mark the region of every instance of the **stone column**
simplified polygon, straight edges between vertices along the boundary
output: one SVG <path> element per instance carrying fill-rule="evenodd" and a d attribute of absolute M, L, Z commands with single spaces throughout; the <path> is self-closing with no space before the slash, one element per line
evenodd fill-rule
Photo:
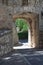
<path fill-rule="evenodd" d="M 29 28 L 28 33 L 28 44 L 31 49 L 31 30 Z"/>
<path fill-rule="evenodd" d="M 32 23 L 32 46 L 34 49 L 35 45 L 35 22 L 33 18 Z"/>
<path fill-rule="evenodd" d="M 36 21 L 35 25 L 36 23 L 36 29 L 35 33 L 36 37 L 35 35 L 36 41 L 36 47 L 39 48 L 39 16 L 38 14 L 35 20 Z"/>
<path fill-rule="evenodd" d="M 39 22 L 38 24 L 39 20 L 37 17 L 38 17 L 37 15 L 34 19 L 33 17 L 32 28 L 32 33 L 33 31 L 32 38 L 32 45 L 34 49 L 36 47 L 37 49 L 39 42 L 39 38 L 38 40 L 39 34 L 39 27 L 38 26 Z"/>

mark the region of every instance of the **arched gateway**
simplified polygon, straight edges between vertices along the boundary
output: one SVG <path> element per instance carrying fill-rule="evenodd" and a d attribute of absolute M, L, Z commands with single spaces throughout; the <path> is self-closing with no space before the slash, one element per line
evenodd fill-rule
<path fill-rule="evenodd" d="M 15 24 L 15 22 L 13 22 L 14 19 L 14 21 L 18 18 L 20 18 L 25 19 L 28 25 L 29 23 L 30 27 L 30 35 L 28 35 L 28 41 L 29 39 L 28 43 L 29 45 L 28 46 L 33 48 L 37 47 L 35 48 L 39 47 L 39 15 L 35 13 L 28 13 L 22 12 L 24 13 L 15 14 L 12 18 L 11 16 L 7 17 L 6 16 L 6 15 L 1 17 L 0 18 L 0 31 L 4 31 L 1 33 L 3 33 L 0 37 L 0 56 L 1 56 L 11 51 L 12 49 L 13 51 L 13 46 L 19 45 L 19 41 L 16 29 Z M 5 14 L 4 11 L 6 12 L 6 10 L 3 10 L 5 11 L 2 10 L 1 12 L 3 11 L 3 14 Z M 0 12 L 0 17 L 1 15 L 1 14 Z M 6 32 L 7 31 L 9 32 Z M 28 33 L 29 33 L 29 32 L 28 31 Z M 3 41 L 2 42 L 2 40 L 3 40 Z"/>
<path fill-rule="evenodd" d="M 39 47 L 39 15 L 35 13 L 27 12 L 26 13 L 24 12 L 22 13 L 20 13 L 13 16 L 13 18 L 14 22 L 17 18 L 21 18 L 27 20 L 27 23 L 30 24 L 30 39 L 29 37 L 28 35 L 29 41 L 30 42 L 28 42 L 30 47 L 34 48 L 37 47 L 35 48 Z"/>

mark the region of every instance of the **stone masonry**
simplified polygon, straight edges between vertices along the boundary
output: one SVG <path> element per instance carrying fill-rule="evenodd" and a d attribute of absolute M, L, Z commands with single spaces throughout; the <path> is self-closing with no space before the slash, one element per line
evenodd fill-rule
<path fill-rule="evenodd" d="M 0 30 L 1 34 L 0 32 L 0 56 L 1 56 L 11 51 L 13 46 L 12 45 L 12 31 L 10 30 Z M 3 32 L 2 33 L 2 31 L 3 31 Z"/>
<path fill-rule="evenodd" d="M 10 14 L 6 12 L 9 10 L 5 7 L 7 6 L 2 5 L 4 6 L 0 5 L 0 56 L 1 56 L 13 50 L 13 46 L 18 43 L 18 39 L 16 33 L 15 29 L 16 31 L 14 23 L 13 22 L 12 16 L 8 15 Z M 14 32 L 13 33 L 13 31 L 14 31 Z"/>
<path fill-rule="evenodd" d="M 41 19 L 41 13 L 43 10 L 43 0 L 28 0 L 28 5 L 26 5 L 22 6 L 22 1 L 24 0 L 8 0 L 8 5 L 6 5 L 6 0 L 4 0 L 4 4 L 3 5 L 2 0 L 0 0 L 0 50 L 0 55 L 2 55 L 12 50 L 13 45 L 16 45 L 17 44 L 19 40 L 18 39 L 17 33 L 15 25 L 13 21 L 13 15 L 19 14 L 23 12 L 32 12 L 40 14 L 39 15 L 39 29 L 40 31 L 39 31 L 39 36 L 41 39 L 42 37 L 42 41 L 40 38 L 39 41 L 41 46 L 43 46 L 43 40 L 42 36 L 43 38 L 43 36 L 42 32 L 41 33 L 40 30 L 41 32 L 42 30 L 43 32 L 43 19 L 42 17 Z M 1 33 L 2 32 L 3 30 L 3 33 Z M 43 14 L 42 16 L 43 18 Z M 7 31 L 7 32 L 6 33 L 6 31 Z M 9 31 L 10 31 L 10 32 L 9 33 Z M 6 41 L 6 39 L 7 39 L 7 40 Z M 3 41 L 2 42 L 2 40 L 3 40 Z"/>
<path fill-rule="evenodd" d="M 0 6 L 0 56 L 1 56 L 11 51 L 12 49 L 12 32 L 10 24 L 6 24 L 7 19 L 6 18 L 6 14 L 5 16 L 6 11 L 4 6 Z"/>

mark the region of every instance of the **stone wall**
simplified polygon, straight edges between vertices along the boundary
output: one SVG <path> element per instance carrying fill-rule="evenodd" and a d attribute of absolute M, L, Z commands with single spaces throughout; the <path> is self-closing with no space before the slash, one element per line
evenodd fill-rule
<path fill-rule="evenodd" d="M 10 30 L 0 30 L 0 56 L 1 56 L 8 53 L 9 52 L 13 49 L 13 46 L 12 41 L 13 43 L 12 38 L 12 31 Z"/>
<path fill-rule="evenodd" d="M 11 51 L 12 49 L 13 51 L 13 37 L 12 26 L 12 22 L 11 24 L 12 20 L 8 20 L 7 11 L 7 10 L 6 6 L 2 5 L 4 6 L 0 5 L 0 56 L 1 56 Z"/>
<path fill-rule="evenodd" d="M 13 13 L 9 11 L 9 7 L 6 6 L 1 4 L 0 7 L 0 56 L 5 54 L 13 50 L 13 46 L 18 43 L 18 38 L 16 30 L 15 25 L 13 21 L 13 15 L 12 17 Z"/>
<path fill-rule="evenodd" d="M 1 30 L 4 31 L 3 33 L 0 33 L 0 57 L 1 55 L 5 54 L 11 51 L 12 50 L 13 45 L 16 45 L 18 43 L 18 36 L 17 36 L 17 32 L 15 27 L 15 24 L 13 23 L 13 17 L 12 16 L 18 13 L 22 13 L 22 12 L 35 12 L 39 14 L 39 19 L 40 21 L 39 21 L 39 25 L 41 23 L 41 27 L 39 26 L 42 29 L 43 26 L 41 21 L 40 18 L 41 18 L 41 11 L 42 9 L 39 8 L 42 8 L 43 6 L 42 7 L 40 6 L 41 4 L 39 3 L 39 0 L 37 0 L 37 2 L 35 3 L 35 0 L 28 0 L 28 3 L 30 3 L 30 4 L 28 4 L 28 6 L 21 6 L 22 4 L 21 0 L 18 1 L 18 0 L 14 0 L 14 3 L 13 3 L 13 0 L 8 0 L 9 2 L 8 3 L 9 6 L 6 6 L 6 4 L 3 5 L 3 4 L 1 4 L 2 0 L 0 0 L 0 32 L 1 32 Z M 15 3 L 15 5 L 13 6 L 13 4 Z M 8 31 L 7 33 L 6 30 Z M 42 4 L 43 5 L 43 3 Z M 9 32 L 9 31 L 11 31 Z M 29 2 L 30 1 L 30 2 Z M 14 7 L 14 8 L 13 8 Z M 40 14 L 39 13 L 40 13 Z M 6 29 L 6 30 L 5 30 Z M 8 30 L 7 29 L 8 29 Z M 13 31 L 13 32 L 12 32 Z M 3 40 L 3 41 L 2 41 Z"/>

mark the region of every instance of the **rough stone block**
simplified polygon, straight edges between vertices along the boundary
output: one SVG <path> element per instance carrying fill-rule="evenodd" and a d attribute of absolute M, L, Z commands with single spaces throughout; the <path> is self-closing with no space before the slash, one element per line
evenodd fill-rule
<path fill-rule="evenodd" d="M 7 29 L 7 33 L 3 33 L 3 35 L 1 35 L 0 40 L 0 56 L 1 56 L 9 52 L 13 49 L 13 46 L 12 41 L 13 43 L 12 38 L 12 31 L 10 30 L 9 32 Z M 6 30 L 5 29 L 5 31 L 6 31 Z M 0 32 L 0 34 L 1 34 L 1 33 Z"/>

